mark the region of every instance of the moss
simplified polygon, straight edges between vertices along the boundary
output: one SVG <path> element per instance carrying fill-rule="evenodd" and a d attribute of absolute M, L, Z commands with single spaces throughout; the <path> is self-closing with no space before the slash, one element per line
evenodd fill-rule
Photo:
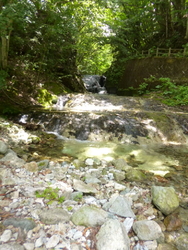
<path fill-rule="evenodd" d="M 42 88 L 44 89 L 39 89 L 38 92 L 38 98 L 37 98 L 39 103 L 41 104 L 45 107 L 47 107 L 51 105 L 54 98 L 52 94 L 46 89 Z"/>

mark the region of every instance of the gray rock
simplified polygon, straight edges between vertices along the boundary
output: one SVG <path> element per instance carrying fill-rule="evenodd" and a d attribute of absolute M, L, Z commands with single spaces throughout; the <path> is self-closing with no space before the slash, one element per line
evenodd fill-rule
<path fill-rule="evenodd" d="M 29 219 L 25 219 L 13 218 L 8 218 L 10 219 L 6 219 L 3 223 L 3 225 L 7 226 L 12 225 L 15 227 L 18 227 L 22 229 L 22 230 L 26 230 L 28 231 L 34 228 L 35 226 L 36 228 L 36 225 L 34 221 Z"/>
<path fill-rule="evenodd" d="M 73 186 L 75 190 L 85 193 L 96 193 L 97 191 L 91 184 L 87 184 L 80 180 L 74 179 L 73 182 Z"/>
<path fill-rule="evenodd" d="M 126 173 L 126 179 L 128 179 L 130 181 L 142 181 L 146 180 L 147 177 L 146 176 L 142 171 L 135 169 L 129 169 Z"/>
<path fill-rule="evenodd" d="M 113 171 L 114 179 L 117 181 L 121 181 L 125 179 L 125 172 L 123 171 L 115 170 Z"/>
<path fill-rule="evenodd" d="M 0 250 L 25 250 L 23 246 L 19 244 L 15 243 L 9 243 L 11 244 L 6 244 L 0 245 Z"/>
<path fill-rule="evenodd" d="M 155 221 L 143 220 L 141 221 L 136 221 L 133 225 L 133 229 L 137 236 L 140 240 L 147 240 L 145 241 L 155 240 L 161 237 L 162 236 L 162 232 L 160 227 Z"/>
<path fill-rule="evenodd" d="M 132 169 L 132 167 L 128 165 L 126 161 L 122 158 L 118 158 L 117 160 L 114 160 L 113 164 L 114 164 L 116 169 L 126 171 L 130 169 Z"/>
<path fill-rule="evenodd" d="M 171 213 L 176 209 L 179 207 L 179 201 L 178 196 L 177 196 L 173 187 L 169 187 L 153 186 L 151 189 L 152 199 L 154 204 L 163 214 L 167 215 Z"/>
<path fill-rule="evenodd" d="M 97 244 L 97 250 L 111 250 L 109 249 L 118 250 L 129 250 L 130 248 L 130 244 L 128 236 L 124 228 L 120 222 L 117 220 L 111 219 L 107 221 L 101 226 L 101 227 L 97 235 L 96 234 Z"/>
<path fill-rule="evenodd" d="M 39 171 L 45 169 L 49 167 L 49 160 L 45 159 L 45 160 L 40 161 L 36 164 L 38 164 L 38 167 Z"/>
<path fill-rule="evenodd" d="M 26 163 L 23 167 L 27 170 L 31 172 L 37 172 L 38 170 L 38 164 L 37 163 L 33 161 L 33 162 Z"/>
<path fill-rule="evenodd" d="M 188 248 L 188 233 L 183 233 L 185 234 L 179 235 L 181 236 L 177 238 L 175 242 L 175 244 L 178 250 L 187 250 Z"/>
<path fill-rule="evenodd" d="M 46 210 L 48 209 L 40 210 L 39 209 L 38 214 L 40 219 L 44 224 L 48 224 L 51 225 L 56 224 L 60 222 L 65 222 L 69 221 L 70 217 L 70 214 L 66 211 L 61 208 L 53 208 L 55 209 Z"/>
<path fill-rule="evenodd" d="M 120 216 L 125 217 L 135 218 L 135 215 L 131 208 L 130 201 L 125 197 L 118 195 L 119 196 L 112 197 L 109 201 L 108 203 L 104 204 L 103 209 L 104 209 L 112 213 Z"/>
<path fill-rule="evenodd" d="M 21 168 L 25 163 L 25 161 L 17 156 L 17 155 L 14 151 L 9 149 L 7 154 L 2 158 L 0 160 L 1 161 L 9 162 L 13 167 Z"/>
<path fill-rule="evenodd" d="M 6 154 L 8 150 L 8 146 L 1 140 L 0 141 L 0 154 Z"/>
<path fill-rule="evenodd" d="M 101 209 L 95 206 L 86 206 L 88 205 L 84 206 L 79 209 L 72 215 L 71 219 L 72 221 L 75 225 L 90 226 L 92 227 L 102 225 L 106 220 L 108 216 L 108 213 Z"/>

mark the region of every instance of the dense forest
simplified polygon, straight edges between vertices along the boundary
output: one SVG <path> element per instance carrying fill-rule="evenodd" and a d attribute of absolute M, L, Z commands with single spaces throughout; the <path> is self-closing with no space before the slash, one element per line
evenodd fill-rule
<path fill-rule="evenodd" d="M 0 92 L 1 98 L 12 99 L 13 95 L 18 97 L 16 103 L 24 103 L 24 93 L 33 94 L 28 100 L 30 102 L 36 98 L 42 103 L 42 97 L 51 98 L 50 92 L 59 93 L 72 91 L 77 92 L 84 92 L 85 89 L 81 80 L 81 75 L 88 74 L 106 74 L 109 80 L 115 84 L 116 80 L 121 77 L 124 62 L 136 55 L 138 56 L 142 50 L 153 49 L 158 47 L 165 48 L 186 48 L 188 45 L 188 21 L 187 0 L 156 0 L 152 1 L 144 0 L 60 0 L 0 0 Z"/>

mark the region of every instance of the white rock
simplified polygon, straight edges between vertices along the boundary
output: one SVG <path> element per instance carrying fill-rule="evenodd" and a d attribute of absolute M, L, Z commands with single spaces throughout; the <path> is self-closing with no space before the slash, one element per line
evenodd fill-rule
<path fill-rule="evenodd" d="M 46 248 L 51 248 L 56 247 L 59 242 L 60 238 L 60 236 L 58 235 L 53 235 L 48 241 L 46 245 Z"/>
<path fill-rule="evenodd" d="M 43 244 L 43 237 L 41 237 L 37 239 L 35 243 L 35 248 L 41 247 Z"/>
<path fill-rule="evenodd" d="M 1 236 L 0 237 L 0 241 L 2 242 L 6 242 L 10 240 L 12 235 L 12 234 L 11 230 L 7 230 L 9 229 L 5 230 Z"/>
<path fill-rule="evenodd" d="M 35 246 L 34 243 L 24 243 L 23 246 L 24 246 L 26 250 L 33 250 Z"/>
<path fill-rule="evenodd" d="M 126 218 L 123 223 L 123 224 L 125 227 L 127 234 L 129 232 L 133 225 L 134 219 L 132 218 Z"/>

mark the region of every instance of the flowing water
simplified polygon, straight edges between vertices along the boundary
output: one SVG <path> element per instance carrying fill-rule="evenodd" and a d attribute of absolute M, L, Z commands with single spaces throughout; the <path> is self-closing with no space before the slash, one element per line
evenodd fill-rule
<path fill-rule="evenodd" d="M 37 110 L 24 114 L 19 117 L 19 122 L 26 123 L 39 124 L 48 134 L 54 134 L 56 143 L 45 148 L 39 145 L 37 150 L 43 152 L 44 155 L 48 155 L 52 158 L 60 159 L 64 156 L 70 157 L 76 159 L 84 160 L 89 157 L 106 160 L 110 162 L 118 158 L 123 158 L 134 167 L 151 172 L 157 175 L 165 176 L 168 173 L 181 170 L 181 176 L 188 177 L 188 114 L 178 109 L 168 107 L 155 100 L 132 97 L 121 97 L 109 95 L 87 94 L 78 94 L 76 95 L 70 94 L 59 97 L 57 104 L 48 111 Z"/>

